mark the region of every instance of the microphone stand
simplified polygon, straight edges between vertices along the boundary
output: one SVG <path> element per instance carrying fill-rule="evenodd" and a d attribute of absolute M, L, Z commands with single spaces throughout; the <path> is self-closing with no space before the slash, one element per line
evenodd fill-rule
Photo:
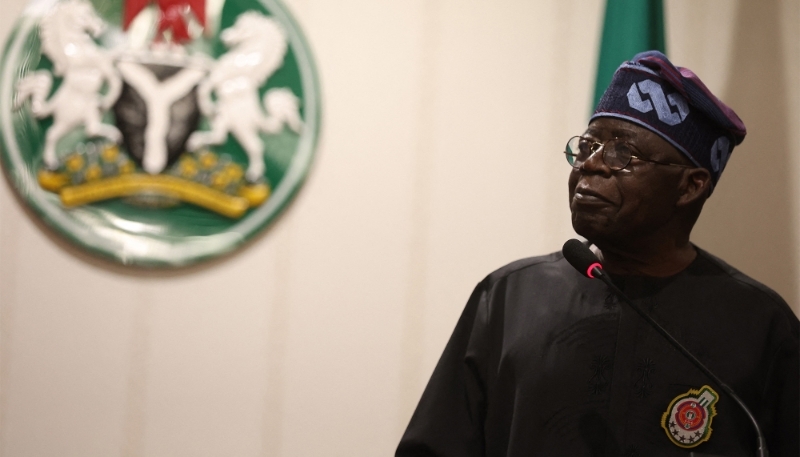
<path fill-rule="evenodd" d="M 666 330 L 648 314 L 635 304 L 615 285 L 598 264 L 590 266 L 592 276 L 601 280 L 620 298 L 655 329 L 682 354 L 715 383 L 735 401 L 745 413 L 752 423 L 757 435 L 757 441 L 758 445 L 757 452 L 757 457 L 768 457 L 768 452 L 764 436 L 757 421 L 751 411 L 732 389 L 720 379 L 692 354 L 685 348 Z"/>

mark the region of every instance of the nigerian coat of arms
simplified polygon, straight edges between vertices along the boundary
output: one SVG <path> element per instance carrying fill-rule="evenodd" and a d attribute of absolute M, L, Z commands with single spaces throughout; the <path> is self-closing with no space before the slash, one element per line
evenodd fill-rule
<path fill-rule="evenodd" d="M 124 263 L 151 266 L 179 266 L 233 250 L 270 224 L 293 198 L 310 168 L 319 129 L 319 91 L 313 60 L 302 34 L 286 9 L 276 0 L 38 0 L 31 3 L 8 41 L 0 70 L 0 153 L 7 176 L 23 200 L 54 229 L 80 246 Z"/>

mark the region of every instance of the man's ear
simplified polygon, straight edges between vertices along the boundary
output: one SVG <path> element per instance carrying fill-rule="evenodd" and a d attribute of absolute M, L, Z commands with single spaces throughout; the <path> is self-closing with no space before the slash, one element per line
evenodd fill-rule
<path fill-rule="evenodd" d="M 694 168 L 684 171 L 679 187 L 680 196 L 677 202 L 677 206 L 683 206 L 690 205 L 698 201 L 703 200 L 709 196 L 712 184 L 712 179 L 709 171 L 703 168 Z"/>

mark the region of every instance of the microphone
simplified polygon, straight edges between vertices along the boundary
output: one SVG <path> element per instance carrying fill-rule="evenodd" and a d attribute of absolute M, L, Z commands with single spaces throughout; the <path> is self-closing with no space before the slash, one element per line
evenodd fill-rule
<path fill-rule="evenodd" d="M 562 252 L 565 259 L 578 271 L 585 276 L 594 279 L 600 279 L 624 302 L 629 306 L 674 347 L 733 399 L 736 404 L 743 410 L 750 420 L 756 432 L 758 444 L 757 457 L 768 457 L 768 452 L 764 436 L 756 419 L 750 410 L 734 391 L 709 369 L 665 329 L 648 314 L 632 301 L 617 287 L 603 270 L 602 264 L 597 256 L 583 243 L 576 239 L 570 239 L 563 245 Z"/>
<path fill-rule="evenodd" d="M 562 252 L 565 258 L 573 267 L 584 275 L 592 279 L 599 278 L 604 275 L 602 264 L 597 256 L 583 243 L 576 239 L 570 239 L 563 245 Z"/>

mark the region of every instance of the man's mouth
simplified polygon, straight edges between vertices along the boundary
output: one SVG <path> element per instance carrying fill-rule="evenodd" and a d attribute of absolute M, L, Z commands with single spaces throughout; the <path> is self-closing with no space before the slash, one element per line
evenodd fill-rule
<path fill-rule="evenodd" d="M 573 197 L 573 203 L 580 204 L 607 204 L 612 203 L 610 199 L 595 191 L 588 188 L 583 187 L 575 190 Z"/>

